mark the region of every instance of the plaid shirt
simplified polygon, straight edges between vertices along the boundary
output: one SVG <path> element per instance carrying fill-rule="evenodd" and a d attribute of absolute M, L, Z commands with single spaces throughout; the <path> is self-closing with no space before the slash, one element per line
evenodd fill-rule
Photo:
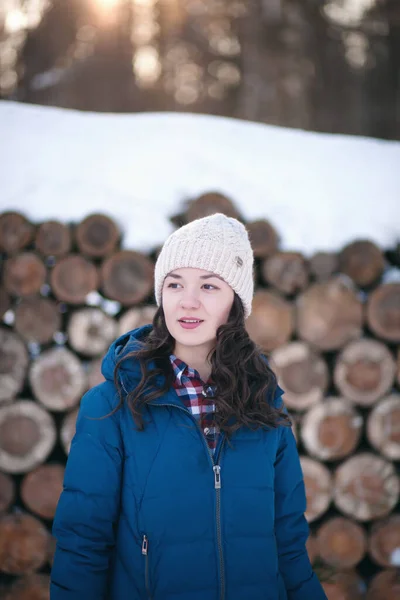
<path fill-rule="evenodd" d="M 197 421 L 204 435 L 211 452 L 214 454 L 217 444 L 219 435 L 219 431 L 214 422 L 215 406 L 212 399 L 203 395 L 204 388 L 208 386 L 213 390 L 213 387 L 209 381 L 205 385 L 197 370 L 191 368 L 172 353 L 170 360 L 174 371 L 175 377 L 173 384 L 177 394 L 182 399 L 183 403 L 190 411 Z"/>

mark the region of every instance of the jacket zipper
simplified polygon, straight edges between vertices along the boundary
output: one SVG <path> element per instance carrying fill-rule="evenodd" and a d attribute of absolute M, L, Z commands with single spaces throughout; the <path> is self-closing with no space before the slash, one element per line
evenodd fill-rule
<path fill-rule="evenodd" d="M 150 587 L 149 568 L 148 544 L 148 539 L 146 535 L 143 535 L 142 548 L 142 553 L 145 557 L 145 580 L 146 592 L 148 596 L 149 600 L 151 600 L 152 599 Z"/>
<path fill-rule="evenodd" d="M 214 474 L 214 485 L 216 493 L 216 514 L 217 540 L 219 561 L 220 573 L 220 600 L 225 600 L 225 573 L 222 541 L 221 522 L 221 500 L 220 496 L 221 492 L 221 468 L 219 461 L 222 449 L 225 442 L 225 435 L 222 439 L 216 460 L 214 460 L 214 456 L 205 439 L 202 431 L 198 423 L 190 412 L 184 408 L 173 404 L 161 404 L 157 403 L 152 406 L 165 406 L 176 408 L 183 411 L 192 419 L 199 430 L 204 444 L 205 444 L 212 466 Z"/>

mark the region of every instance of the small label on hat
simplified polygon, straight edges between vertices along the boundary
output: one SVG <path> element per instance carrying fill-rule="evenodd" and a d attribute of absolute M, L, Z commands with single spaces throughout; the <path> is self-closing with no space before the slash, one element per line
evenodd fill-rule
<path fill-rule="evenodd" d="M 235 259 L 237 266 L 242 267 L 243 265 L 243 260 L 238 256 L 236 256 Z"/>

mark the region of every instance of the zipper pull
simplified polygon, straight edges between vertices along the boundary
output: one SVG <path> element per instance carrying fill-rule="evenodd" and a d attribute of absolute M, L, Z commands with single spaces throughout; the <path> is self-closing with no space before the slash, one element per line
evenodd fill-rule
<path fill-rule="evenodd" d="M 221 477 L 220 472 L 221 468 L 220 465 L 215 465 L 213 468 L 215 479 L 215 489 L 220 489 L 221 487 Z"/>
<path fill-rule="evenodd" d="M 143 555 L 147 555 L 148 553 L 148 540 L 146 535 L 144 535 L 143 538 L 142 549 L 142 553 Z"/>

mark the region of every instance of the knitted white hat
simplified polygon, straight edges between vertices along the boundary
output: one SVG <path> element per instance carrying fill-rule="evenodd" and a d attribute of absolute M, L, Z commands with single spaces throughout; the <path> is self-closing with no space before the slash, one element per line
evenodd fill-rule
<path fill-rule="evenodd" d="M 250 315 L 254 288 L 253 277 L 253 253 L 246 228 L 236 219 L 218 213 L 191 222 L 171 234 L 164 244 L 156 262 L 155 271 L 155 294 L 157 305 L 161 304 L 162 289 L 165 277 L 173 270 L 187 267 L 203 269 L 218 275 L 239 295 L 244 307 L 245 319 Z"/>

